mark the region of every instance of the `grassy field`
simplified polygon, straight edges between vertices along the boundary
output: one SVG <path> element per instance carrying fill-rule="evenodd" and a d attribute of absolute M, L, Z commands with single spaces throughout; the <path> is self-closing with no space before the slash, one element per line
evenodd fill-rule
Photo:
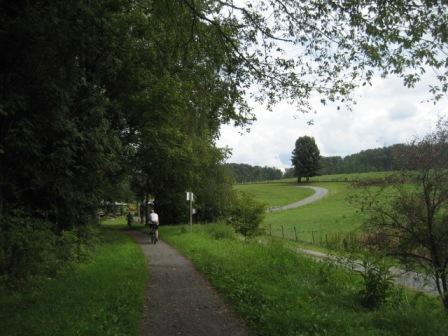
<path fill-rule="evenodd" d="M 269 207 L 272 207 L 286 205 L 297 201 L 307 197 L 313 194 L 313 190 L 307 189 L 297 188 L 297 185 L 288 181 L 286 182 L 267 183 L 263 184 L 260 183 L 256 184 L 247 184 L 235 185 L 235 189 L 247 192 L 252 194 L 261 202 L 265 204 Z"/>
<path fill-rule="evenodd" d="M 0 334 L 5 335 L 137 335 L 143 302 L 145 285 L 148 275 L 144 256 L 140 248 L 130 238 L 119 232 L 110 230 L 103 230 L 103 243 L 94 249 L 86 262 L 74 266 L 74 268 L 55 278 L 31 285 L 25 290 L 19 293 L 2 292 L 0 298 L 0 319 L 2 323 Z"/>
<path fill-rule="evenodd" d="M 285 211 L 268 213 L 262 226 L 267 234 L 279 237 L 284 237 L 288 239 L 297 239 L 304 242 L 320 245 L 351 233 L 356 233 L 360 228 L 362 221 L 362 215 L 348 202 L 347 197 L 353 192 L 348 182 L 312 182 L 307 184 L 311 186 L 320 186 L 328 189 L 329 193 L 325 198 L 312 204 L 302 207 Z M 274 204 L 278 198 L 282 199 L 282 193 L 288 193 L 288 198 L 291 189 L 295 191 L 297 184 L 295 179 L 288 179 L 281 183 L 277 182 L 273 183 L 240 185 L 236 186 L 239 190 L 243 190 L 253 194 L 257 200 Z M 382 175 L 379 173 L 369 173 L 367 174 L 355 174 L 365 178 Z M 334 175 L 336 179 L 344 180 L 347 174 L 345 175 Z"/>
<path fill-rule="evenodd" d="M 221 225 L 215 226 L 203 226 L 195 225 L 193 233 L 179 227 L 162 227 L 162 236 L 171 244 L 175 246 L 192 260 L 199 270 L 205 274 L 224 297 L 249 324 L 257 335 L 348 335 L 404 335 L 408 336 L 427 335 L 445 335 L 448 327 L 448 317 L 436 299 L 420 295 L 414 296 L 397 289 L 384 307 L 377 310 L 368 310 L 359 305 L 359 293 L 363 285 L 359 276 L 294 253 L 287 249 L 277 242 L 264 245 L 254 242 L 244 242 L 235 238 L 231 230 Z"/>
<path fill-rule="evenodd" d="M 284 236 L 288 238 L 295 239 L 295 231 L 299 240 L 310 242 L 318 242 L 318 240 L 325 239 L 325 234 L 330 235 L 337 233 L 357 232 L 362 222 L 361 214 L 351 205 L 348 203 L 347 198 L 351 191 L 348 183 L 319 183 L 308 184 L 323 187 L 329 189 L 329 194 L 323 199 L 311 204 L 298 208 L 285 211 L 269 213 L 266 217 L 263 225 L 266 231 L 276 236 Z"/>

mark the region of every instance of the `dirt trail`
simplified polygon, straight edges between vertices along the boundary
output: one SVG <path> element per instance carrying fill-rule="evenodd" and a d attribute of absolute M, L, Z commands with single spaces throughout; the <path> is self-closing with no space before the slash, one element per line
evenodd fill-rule
<path fill-rule="evenodd" d="M 147 258 L 150 272 L 150 281 L 147 289 L 141 335 L 162 336 L 188 335 L 195 336 L 223 336 L 231 335 L 235 336 L 250 335 L 243 323 L 229 308 L 222 300 L 204 277 L 198 273 L 190 261 L 181 255 L 173 248 L 161 241 L 154 245 L 149 244 L 147 235 L 134 231 L 129 233 L 141 246 Z"/>
<path fill-rule="evenodd" d="M 267 211 L 271 212 L 282 211 L 299 207 L 315 202 L 325 197 L 328 193 L 328 189 L 320 187 L 308 186 L 300 186 L 297 188 L 306 188 L 314 190 L 315 192 L 314 194 L 306 198 L 293 203 L 288 205 L 271 208 Z"/>

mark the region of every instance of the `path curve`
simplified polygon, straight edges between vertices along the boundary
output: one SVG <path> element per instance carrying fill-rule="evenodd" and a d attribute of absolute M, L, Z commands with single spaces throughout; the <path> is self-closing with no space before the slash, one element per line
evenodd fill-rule
<path fill-rule="evenodd" d="M 277 207 L 275 207 L 268 209 L 268 212 L 274 212 L 287 210 L 303 206 L 317 201 L 325 197 L 328 193 L 328 189 L 322 187 L 308 186 L 296 186 L 299 188 L 305 188 L 314 190 L 314 194 L 304 199 L 298 201 L 291 204 L 286 205 Z"/>
<path fill-rule="evenodd" d="M 173 336 L 177 335 L 198 336 L 226 336 L 230 335 L 245 336 L 249 334 L 243 322 L 234 314 L 208 282 L 194 267 L 192 263 L 173 248 L 161 240 L 155 245 L 149 244 L 149 237 L 141 232 L 131 231 L 127 233 L 140 244 L 148 261 L 148 266 L 150 270 L 150 280 L 146 290 L 146 296 L 143 321 L 141 328 L 141 335 Z"/>

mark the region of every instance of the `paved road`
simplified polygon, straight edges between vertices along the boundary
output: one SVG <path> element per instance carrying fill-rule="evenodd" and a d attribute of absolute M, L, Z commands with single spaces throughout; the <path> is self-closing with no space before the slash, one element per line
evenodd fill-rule
<path fill-rule="evenodd" d="M 175 336 L 179 335 L 198 336 L 244 336 L 249 334 L 243 323 L 229 308 L 222 300 L 208 282 L 194 267 L 190 261 L 181 255 L 174 249 L 162 241 L 154 245 L 148 244 L 148 237 L 142 233 L 133 231 L 129 233 L 141 246 L 148 260 L 150 272 L 150 279 L 147 289 L 144 311 L 144 317 L 141 330 L 141 335 L 160 336 Z"/>
<path fill-rule="evenodd" d="M 267 211 L 271 212 L 282 211 L 299 207 L 315 202 L 321 199 L 327 195 L 328 193 L 328 189 L 320 187 L 308 186 L 298 186 L 298 188 L 306 188 L 314 190 L 315 192 L 314 194 L 306 198 L 288 205 L 271 208 Z"/>

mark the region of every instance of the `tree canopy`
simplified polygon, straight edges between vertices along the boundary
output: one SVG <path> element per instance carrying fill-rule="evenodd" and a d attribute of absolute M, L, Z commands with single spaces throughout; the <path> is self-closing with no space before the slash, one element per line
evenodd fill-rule
<path fill-rule="evenodd" d="M 229 163 L 225 165 L 230 169 L 231 176 L 232 175 L 236 182 L 240 183 L 249 182 L 263 181 L 272 180 L 276 180 L 281 179 L 283 174 L 281 170 L 273 167 L 267 167 L 253 166 L 246 164 Z"/>
<path fill-rule="evenodd" d="M 320 168 L 319 173 L 323 175 L 345 173 L 355 173 L 377 171 L 391 171 L 399 168 L 399 162 L 395 159 L 396 153 L 408 145 L 402 144 L 395 144 L 395 145 L 379 148 L 363 150 L 357 153 L 343 157 L 339 156 L 321 157 L 320 162 Z"/>
<path fill-rule="evenodd" d="M 295 147 L 293 151 L 291 160 L 294 167 L 295 176 L 298 178 L 298 182 L 301 182 L 301 178 L 304 177 L 309 181 L 309 177 L 315 176 L 319 169 L 319 165 L 320 153 L 318 148 L 313 137 L 306 136 L 302 136 L 297 139 L 295 143 Z"/>

